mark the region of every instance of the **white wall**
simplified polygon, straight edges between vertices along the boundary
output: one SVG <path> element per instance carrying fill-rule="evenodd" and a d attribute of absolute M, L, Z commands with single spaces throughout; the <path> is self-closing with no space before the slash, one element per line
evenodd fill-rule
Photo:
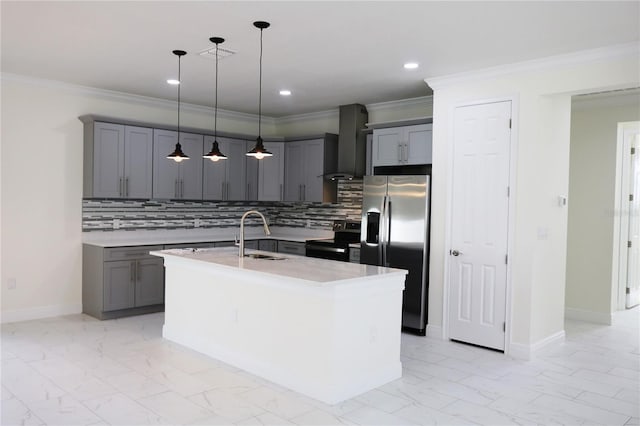
<path fill-rule="evenodd" d="M 1 99 L 2 201 L 1 224 L 2 266 L 1 277 L 2 313 L 3 321 L 81 311 L 81 220 L 83 135 L 82 124 L 77 117 L 84 114 L 96 114 L 154 123 L 175 123 L 176 117 L 175 103 L 128 97 L 54 83 L 3 75 Z M 204 128 L 211 128 L 211 117 L 204 108 L 189 108 L 181 114 L 183 125 Z M 255 121 L 231 116 L 219 118 L 219 129 L 242 133 L 255 133 Z M 265 135 L 273 134 L 274 126 L 267 121 L 264 126 Z M 8 291 L 7 282 L 9 278 L 16 278 L 16 289 Z"/>
<path fill-rule="evenodd" d="M 433 180 L 429 324 L 436 329 L 443 326 L 443 310 L 448 231 L 447 206 L 449 202 L 450 172 L 454 107 L 464 103 L 510 98 L 514 99 L 514 128 L 516 143 L 512 165 L 514 182 L 512 190 L 513 207 L 510 212 L 512 228 L 510 234 L 511 319 L 509 323 L 511 335 L 509 342 L 513 350 L 528 352 L 563 332 L 567 223 L 567 208 L 558 206 L 558 196 L 568 194 L 569 185 L 570 94 L 615 87 L 634 87 L 640 84 L 637 46 L 624 46 L 520 64 L 450 77 L 427 79 L 427 83 L 434 89 Z"/>
<path fill-rule="evenodd" d="M 574 97 L 572 105 L 571 130 L 570 194 L 567 258 L 566 310 L 568 316 L 606 323 L 611 321 L 612 305 L 615 306 L 615 291 L 612 298 L 612 288 L 618 284 L 612 282 L 614 250 L 614 215 L 620 213 L 615 203 L 617 136 L 617 123 L 640 120 L 640 96 L 636 93 L 632 95 L 619 94 L 614 97 L 588 98 Z"/>

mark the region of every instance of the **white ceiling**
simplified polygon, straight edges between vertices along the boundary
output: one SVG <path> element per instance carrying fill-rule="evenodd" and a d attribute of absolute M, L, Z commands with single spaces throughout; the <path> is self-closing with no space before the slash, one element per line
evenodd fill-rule
<path fill-rule="evenodd" d="M 272 25 L 264 34 L 263 114 L 274 117 L 333 109 L 339 105 L 357 102 L 367 104 L 429 95 L 431 91 L 424 82 L 425 78 L 640 40 L 640 2 L 588 1 L 499 2 L 365 1 L 301 1 L 271 2 L 219 1 L 59 2 L 1 1 L 1 71 L 171 100 L 176 99 L 176 87 L 166 84 L 166 78 L 177 77 L 177 59 L 170 51 L 181 48 L 189 53 L 182 60 L 182 100 L 195 104 L 213 106 L 214 61 L 200 57 L 197 53 L 213 46 L 208 37 L 219 36 L 228 40 L 220 46 L 239 52 L 219 62 L 219 106 L 226 110 L 257 113 L 259 32 L 251 23 L 256 20 L 268 20 Z M 420 63 L 420 69 L 408 71 L 401 66 L 408 60 Z M 281 97 L 277 92 L 283 87 L 292 90 L 293 96 Z"/>

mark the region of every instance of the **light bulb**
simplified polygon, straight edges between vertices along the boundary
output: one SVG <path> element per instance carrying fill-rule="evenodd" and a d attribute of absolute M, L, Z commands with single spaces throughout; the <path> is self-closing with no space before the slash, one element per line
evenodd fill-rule
<path fill-rule="evenodd" d="M 178 163 L 182 162 L 183 158 L 181 157 L 173 157 L 174 161 Z"/>
<path fill-rule="evenodd" d="M 259 160 L 264 158 L 264 154 L 260 153 L 258 153 L 255 155 L 255 159 L 256 158 Z"/>
<path fill-rule="evenodd" d="M 218 156 L 211 156 L 213 157 L 209 157 L 212 162 L 216 162 L 220 159 L 219 158 Z"/>

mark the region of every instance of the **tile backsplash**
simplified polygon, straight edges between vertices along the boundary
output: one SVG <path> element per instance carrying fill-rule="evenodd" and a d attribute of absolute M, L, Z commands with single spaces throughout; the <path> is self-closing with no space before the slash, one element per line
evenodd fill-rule
<path fill-rule="evenodd" d="M 122 230 L 146 230 L 232 227 L 239 226 L 240 218 L 245 211 L 252 209 L 258 210 L 265 215 L 271 225 L 314 229 L 331 230 L 333 220 L 360 220 L 362 200 L 362 180 L 338 182 L 338 203 L 290 202 L 232 201 L 200 201 L 154 200 L 88 199 L 83 199 L 83 218 L 82 222 L 83 232 Z M 249 217 L 244 224 L 250 226 L 258 226 L 262 223 L 258 217 Z"/>

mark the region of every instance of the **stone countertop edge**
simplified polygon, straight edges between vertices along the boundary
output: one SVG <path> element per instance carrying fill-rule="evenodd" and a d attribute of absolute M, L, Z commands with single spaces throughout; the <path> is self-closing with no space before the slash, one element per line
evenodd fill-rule
<path fill-rule="evenodd" d="M 239 233 L 239 227 L 233 227 L 213 231 L 201 229 L 138 231 L 128 231 L 84 232 L 82 238 L 82 243 L 102 247 L 118 247 L 173 244 L 217 242 L 224 241 L 233 241 Z M 272 233 L 269 237 L 263 234 L 262 227 L 253 227 L 246 230 L 245 240 L 251 240 L 268 239 L 299 242 L 305 242 L 310 239 L 333 238 L 333 231 L 316 230 L 303 228 L 271 227 Z"/>
<path fill-rule="evenodd" d="M 344 262 L 339 262 L 339 268 L 326 268 L 330 266 L 335 266 L 336 261 L 277 253 L 276 256 L 286 260 L 267 260 L 244 258 L 242 265 L 230 260 L 238 259 L 235 248 L 222 247 L 220 248 L 200 249 L 193 253 L 186 249 L 170 249 L 150 252 L 151 255 L 173 259 L 181 263 L 186 262 L 199 267 L 218 269 L 243 274 L 257 274 L 274 277 L 295 283 L 299 283 L 314 287 L 332 287 L 338 285 L 361 283 L 370 283 L 368 279 L 384 276 L 406 275 L 408 271 L 401 269 Z M 271 254 L 273 253 L 256 250 L 247 250 L 247 253 L 258 253 Z M 286 284 L 280 281 L 280 285 Z"/>

